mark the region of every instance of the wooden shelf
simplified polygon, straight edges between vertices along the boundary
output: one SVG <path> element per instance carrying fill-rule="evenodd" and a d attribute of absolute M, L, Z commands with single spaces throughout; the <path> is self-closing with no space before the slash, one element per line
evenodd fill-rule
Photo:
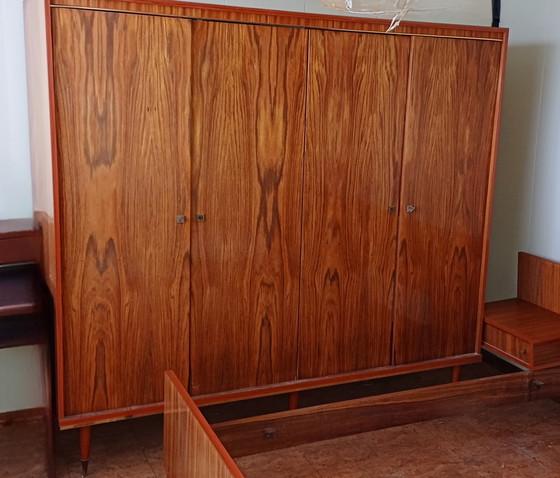
<path fill-rule="evenodd" d="M 11 220 L 0 220 L 0 264 L 4 264 L 30 262 L 41 262 L 41 231 L 34 229 L 33 219 L 13 219 Z"/>
<path fill-rule="evenodd" d="M 33 219 L 15 219 L 0 221 L 0 348 L 6 348 L 27 345 L 48 343 L 48 319 L 44 312 L 45 294 L 41 279 L 41 274 L 37 263 L 41 256 L 41 232 L 34 229 Z"/>
<path fill-rule="evenodd" d="M 39 270 L 34 264 L 25 266 L 10 266 L 0 268 L 0 348 L 6 348 L 27 345 L 48 343 L 48 322 L 43 310 L 43 297 L 44 293 L 41 287 Z"/>
<path fill-rule="evenodd" d="M 0 318 L 3 317 L 37 313 L 40 309 L 39 304 L 39 297 L 37 289 L 37 280 L 38 272 L 34 266 L 29 267 L 11 267 L 0 270 Z"/>

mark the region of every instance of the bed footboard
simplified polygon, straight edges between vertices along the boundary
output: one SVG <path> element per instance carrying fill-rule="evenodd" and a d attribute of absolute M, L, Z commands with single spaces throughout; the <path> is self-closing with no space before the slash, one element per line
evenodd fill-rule
<path fill-rule="evenodd" d="M 181 383 L 173 372 L 166 372 L 165 377 L 164 443 L 164 464 L 168 478 L 243 478 L 243 475 Z"/>

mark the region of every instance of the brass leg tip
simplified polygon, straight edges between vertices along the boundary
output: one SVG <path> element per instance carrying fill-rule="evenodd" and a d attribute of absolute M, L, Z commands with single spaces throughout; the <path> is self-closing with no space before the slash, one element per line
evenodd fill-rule
<path fill-rule="evenodd" d="M 89 460 L 81 460 L 82 470 L 82 478 L 84 478 L 87 476 L 88 472 L 88 468 Z"/>

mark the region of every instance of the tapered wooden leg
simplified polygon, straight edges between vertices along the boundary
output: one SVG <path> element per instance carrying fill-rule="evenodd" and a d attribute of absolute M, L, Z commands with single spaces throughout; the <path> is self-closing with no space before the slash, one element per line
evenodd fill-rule
<path fill-rule="evenodd" d="M 299 392 L 291 392 L 289 395 L 289 409 L 292 410 L 298 409 L 299 405 Z"/>
<path fill-rule="evenodd" d="M 91 440 L 92 426 L 80 428 L 80 457 L 82 468 L 82 478 L 87 476 L 90 453 Z"/>
<path fill-rule="evenodd" d="M 461 366 L 459 365 L 455 366 L 454 366 L 452 370 L 452 382 L 455 383 L 460 381 L 461 371 Z"/>

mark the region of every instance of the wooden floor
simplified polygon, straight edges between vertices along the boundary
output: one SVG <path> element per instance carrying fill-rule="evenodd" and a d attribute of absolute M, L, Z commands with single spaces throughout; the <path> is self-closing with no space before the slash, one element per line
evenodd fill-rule
<path fill-rule="evenodd" d="M 247 478 L 312 478 L 421 477 L 556 478 L 560 476 L 560 404 L 549 399 L 492 409 L 472 416 L 464 415 L 399 427 L 237 459 Z M 160 416 L 98 426 L 94 430 L 90 474 L 92 478 L 134 477 L 139 478 L 165 477 L 162 462 L 162 420 Z M 42 431 L 40 426 L 14 424 L 0 428 L 0 478 L 19 477 L 32 478 L 45 476 L 45 468 L 41 460 Z M 67 478 L 79 476 L 80 466 L 77 456 L 78 437 L 74 430 L 58 434 L 57 476 Z"/>
<path fill-rule="evenodd" d="M 45 453 L 46 443 L 46 431 L 43 420 L 38 419 L 30 421 L 5 424 L 0 424 L 0 478 L 16 477 L 37 478 L 44 478 L 46 475 L 47 465 Z"/>

